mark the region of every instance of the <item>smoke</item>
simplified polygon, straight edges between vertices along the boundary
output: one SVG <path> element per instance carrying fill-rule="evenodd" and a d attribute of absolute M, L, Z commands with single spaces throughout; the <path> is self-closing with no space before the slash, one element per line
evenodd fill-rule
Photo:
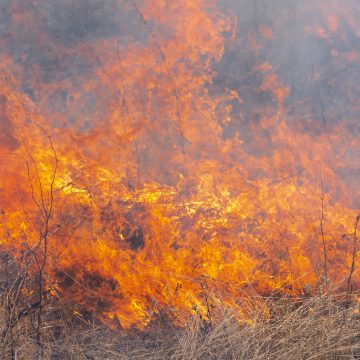
<path fill-rule="evenodd" d="M 16 149 L 18 145 L 18 143 L 13 134 L 13 129 L 12 125 L 11 120 L 8 115 L 8 109 L 7 98 L 4 96 L 0 96 L 0 148 L 5 147 L 6 150 L 11 151 Z"/>
<path fill-rule="evenodd" d="M 345 183 L 345 187 L 356 191 L 355 183 L 360 173 L 360 168 L 356 165 L 359 149 L 348 145 L 359 135 L 360 125 L 358 120 L 360 108 L 356 105 L 359 94 L 360 67 L 359 54 L 360 49 L 358 19 L 360 15 L 359 3 L 351 0 L 345 1 L 312 2 L 307 0 L 299 1 L 242 1 L 222 0 L 220 4 L 224 12 L 237 18 L 236 39 L 227 49 L 221 62 L 216 65 L 217 74 L 215 84 L 220 89 L 228 88 L 237 92 L 242 101 L 234 101 L 231 120 L 223 125 L 223 138 L 232 138 L 238 134 L 244 141 L 244 147 L 247 152 L 256 156 L 272 156 L 278 147 L 284 146 L 276 136 L 277 125 L 263 126 L 265 118 L 274 118 L 287 123 L 290 139 L 295 133 L 310 135 L 314 144 L 324 141 L 332 146 L 331 156 L 334 157 L 334 170 Z M 263 86 L 264 80 L 271 73 L 273 88 L 280 87 L 289 90 L 279 114 L 277 92 Z M 290 170 L 294 175 L 305 170 L 292 163 L 297 169 Z M 359 201 L 355 200 L 355 207 L 359 205 Z M 339 127 L 345 131 L 339 133 Z M 335 144 L 334 135 L 338 138 Z M 254 131 L 259 135 L 255 138 Z M 310 158 L 314 161 L 315 154 Z"/>
<path fill-rule="evenodd" d="M 241 289 L 252 287 L 263 293 L 281 289 L 301 289 L 304 284 L 316 282 L 314 269 L 322 262 L 321 238 L 328 245 L 331 275 L 338 279 L 346 277 L 348 269 L 343 265 L 351 252 L 352 242 L 337 243 L 342 234 L 351 233 L 360 202 L 358 189 L 360 147 L 358 143 L 359 125 L 359 10 L 356 0 L 287 1 L 203 0 L 194 1 L 128 0 L 36 0 L 0 1 L 0 145 L 6 155 L 1 165 L 3 176 L 0 188 L 8 222 L 15 235 L 3 228 L 2 237 L 10 243 L 26 234 L 29 243 L 37 243 L 40 214 L 33 199 L 43 201 L 43 189 L 53 189 L 55 202 L 51 233 L 51 250 L 76 281 L 63 281 L 63 290 L 84 283 L 104 291 L 104 299 L 111 287 L 114 312 L 106 314 L 129 326 L 143 320 L 154 299 L 164 308 L 179 308 L 191 312 L 195 304 L 201 304 L 198 282 L 216 282 L 228 295 L 231 303 Z M 324 220 L 325 236 L 319 229 L 319 213 Z M 56 153 L 56 178 L 52 183 Z M 22 160 L 28 159 L 28 172 Z"/>
<path fill-rule="evenodd" d="M 236 98 L 223 99 L 215 111 L 216 120 L 221 126 L 221 141 L 231 140 L 238 136 L 243 140 L 243 150 L 254 157 L 272 156 L 275 150 L 283 145 L 274 134 L 280 121 L 288 123 L 289 138 L 292 132 L 310 134 L 316 143 L 320 136 L 334 134 L 339 124 L 354 136 L 360 129 L 358 119 L 360 110 L 356 103 L 359 96 L 359 31 L 356 23 L 360 10 L 355 0 L 325 2 L 297 1 L 244 1 L 220 0 L 218 8 L 236 24 L 234 37 L 228 38 L 230 32 L 224 29 L 217 47 L 225 46 L 225 53 L 215 60 L 215 51 L 198 48 L 177 50 L 182 41 L 172 41 L 179 26 L 183 33 L 188 30 L 182 23 L 180 14 L 174 14 L 163 8 L 165 19 L 143 19 L 133 2 L 112 0 L 104 2 L 99 0 L 38 1 L 29 3 L 23 0 L 1 1 L 0 39 L 3 55 L 11 59 L 13 64 L 10 70 L 17 78 L 22 92 L 31 99 L 52 128 L 65 128 L 84 133 L 109 125 L 115 109 L 133 123 L 127 131 L 136 133 L 144 127 L 144 121 L 153 124 L 162 123 L 161 130 L 144 130 L 141 142 L 152 142 L 137 155 L 146 173 L 156 166 L 162 182 L 170 179 L 169 164 L 159 161 L 160 154 L 180 149 L 183 144 L 191 144 L 193 139 L 179 130 L 181 119 L 188 111 L 173 94 L 180 91 L 173 86 L 183 81 L 175 68 L 169 70 L 169 60 L 175 54 L 176 62 L 185 64 L 186 71 L 196 77 L 202 70 L 211 97 L 215 99 L 230 91 L 239 94 Z M 345 154 L 348 164 L 356 159 L 358 151 L 352 147 Z M 337 172 L 353 184 L 354 177 L 342 169 Z M 188 61 L 192 54 L 203 53 L 197 64 Z M 208 149 L 207 158 L 217 157 L 218 149 Z M 139 57 L 148 56 L 141 64 L 131 60 L 131 56 Z M 183 93 L 196 91 L 184 81 Z M 349 139 L 345 137 L 334 146 L 341 149 Z M 9 144 L 13 142 L 10 130 L 4 130 Z M 200 19 L 194 25 L 198 34 L 202 32 Z M 187 127 L 189 135 L 194 125 L 190 121 Z M 10 128 L 3 114 L 3 127 Z M 273 123 L 265 126 L 266 119 L 275 119 Z M 299 173 L 303 169 L 291 169 L 291 174 Z M 169 92 L 165 95 L 163 89 L 170 86 Z M 196 157 L 197 150 L 187 158 Z M 240 153 L 234 153 L 239 162 Z M 358 174 L 354 168 L 350 173 Z M 195 96 L 205 96 L 199 92 Z"/>
<path fill-rule="evenodd" d="M 96 73 L 101 66 L 99 59 L 102 55 L 102 47 L 111 42 L 113 47 L 126 46 L 130 43 L 140 43 L 146 41 L 147 34 L 139 30 L 139 20 L 135 10 L 121 1 L 104 1 L 94 0 L 90 1 L 72 0 L 59 2 L 54 0 L 30 2 L 19 0 L 3 0 L 0 5 L 0 31 L 1 55 L 11 59 L 12 66 L 7 66 L 21 84 L 21 89 L 48 118 L 48 123 L 54 127 L 70 128 L 85 131 L 97 126 L 101 117 L 101 112 L 106 113 L 113 99 L 111 93 L 107 90 L 107 96 L 99 97 L 99 92 L 106 91 L 99 83 L 89 87 L 89 78 L 96 82 Z"/>
<path fill-rule="evenodd" d="M 324 126 L 322 130 L 326 131 L 326 123 L 330 125 L 343 120 L 351 120 L 355 122 L 359 115 L 359 111 L 355 105 L 355 99 L 360 94 L 357 84 L 359 80 L 359 62 L 357 58 L 360 48 L 359 35 L 355 20 L 359 17 L 359 4 L 355 1 L 338 2 L 286 1 L 225 1 L 221 1 L 223 10 L 237 17 L 237 40 L 227 52 L 218 68 L 218 83 L 238 91 L 246 101 L 243 110 L 249 121 L 256 121 L 256 113 L 260 107 L 272 104 L 273 97 L 257 92 L 261 81 L 261 73 L 254 72 L 254 64 L 268 63 L 284 85 L 291 89 L 289 96 L 286 100 L 287 114 L 289 121 L 302 121 L 306 127 L 307 120 L 321 122 Z"/>

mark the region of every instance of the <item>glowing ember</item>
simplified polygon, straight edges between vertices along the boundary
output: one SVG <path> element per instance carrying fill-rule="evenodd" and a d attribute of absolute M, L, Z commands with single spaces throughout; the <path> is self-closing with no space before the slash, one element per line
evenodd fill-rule
<path fill-rule="evenodd" d="M 19 253 L 34 246 L 47 230 L 49 258 L 46 271 L 63 294 L 98 312 L 104 320 L 115 319 L 124 327 L 143 326 L 162 309 L 176 322 L 183 321 L 184 315 L 197 311 L 206 314 L 206 295 L 240 308 L 235 299 L 254 291 L 264 294 L 276 291 L 298 295 L 308 285 L 316 292 L 316 284 L 328 277 L 335 282 L 347 278 L 351 264 L 353 242 L 351 236 L 360 207 L 359 178 L 359 41 L 358 6 L 355 0 L 288 1 L 282 3 L 270 1 L 260 6 L 257 1 L 207 0 L 192 1 L 122 0 L 75 2 L 8 0 L 3 2 L 0 14 L 0 141 L 1 163 L 0 198 L 1 240 L 4 247 Z M 352 285 L 357 286 L 360 276 L 355 272 Z"/>

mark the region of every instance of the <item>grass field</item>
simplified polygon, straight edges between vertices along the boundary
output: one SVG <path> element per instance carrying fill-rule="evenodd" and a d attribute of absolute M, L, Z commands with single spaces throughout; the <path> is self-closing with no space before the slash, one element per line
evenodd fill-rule
<path fill-rule="evenodd" d="M 3 283 L 1 297 L 1 330 L 0 349 L 3 359 L 92 359 L 130 359 L 139 360 L 172 359 L 176 360 L 207 359 L 255 359 L 360 359 L 360 308 L 353 293 L 351 299 L 334 290 L 321 295 L 294 299 L 282 297 L 264 298 L 262 306 L 251 307 L 251 301 L 248 302 L 248 312 L 252 312 L 252 320 L 240 321 L 232 309 L 219 307 L 212 310 L 211 321 L 195 314 L 185 327 L 176 327 L 165 318 L 156 319 L 143 330 L 111 330 L 93 317 L 86 319 L 75 312 L 59 299 L 47 300 L 40 309 L 34 304 L 29 305 L 29 296 L 21 285 L 21 272 L 10 282 Z M 41 312 L 41 325 L 37 323 Z"/>

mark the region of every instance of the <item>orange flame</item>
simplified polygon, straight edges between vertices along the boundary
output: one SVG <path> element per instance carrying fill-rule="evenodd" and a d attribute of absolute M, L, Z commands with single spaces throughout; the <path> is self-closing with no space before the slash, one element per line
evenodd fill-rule
<path fill-rule="evenodd" d="M 8 35 L 1 36 L 0 71 L 0 144 L 2 176 L 0 182 L 0 238 L 4 246 L 17 252 L 36 245 L 41 231 L 43 214 L 53 200 L 49 232 L 49 254 L 48 273 L 62 292 L 97 310 L 104 319 L 114 319 L 124 327 L 146 325 L 153 315 L 165 308 L 169 317 L 180 323 L 195 310 L 206 314 L 205 291 L 211 292 L 215 298 L 242 310 L 236 299 L 254 291 L 266 294 L 275 291 L 293 294 L 300 293 L 305 285 L 315 286 L 323 270 L 323 245 L 327 248 L 330 278 L 337 282 L 347 277 L 351 261 L 352 241 L 342 235 L 352 233 L 359 207 L 360 194 L 357 189 L 359 144 L 353 115 L 358 109 L 355 85 L 348 78 L 348 112 L 336 121 L 328 121 L 319 85 L 333 67 L 340 71 L 358 64 L 358 53 L 347 45 L 345 26 L 358 37 L 360 33 L 351 11 L 356 1 L 347 1 L 348 8 L 339 0 L 314 5 L 308 1 L 301 2 L 297 11 L 301 25 L 297 30 L 303 39 L 328 49 L 327 64 L 320 68 L 312 66 L 307 79 L 311 84 L 311 93 L 303 95 L 291 82 L 271 51 L 280 37 L 284 37 L 286 22 L 283 18 L 255 27 L 245 24 L 212 0 L 188 1 L 112 1 L 86 9 L 68 9 L 52 2 L 41 1 L 31 4 L 21 0 L 10 1 Z M 251 59 L 247 64 L 227 63 L 227 54 Z M 14 39 L 19 43 L 21 56 L 12 47 Z M 311 98 L 315 96 L 320 99 L 315 111 Z M 48 135 L 53 145 L 59 163 L 55 173 L 55 156 Z M 60 10 L 70 19 L 65 27 Z M 71 12 L 78 18 L 72 25 Z"/>

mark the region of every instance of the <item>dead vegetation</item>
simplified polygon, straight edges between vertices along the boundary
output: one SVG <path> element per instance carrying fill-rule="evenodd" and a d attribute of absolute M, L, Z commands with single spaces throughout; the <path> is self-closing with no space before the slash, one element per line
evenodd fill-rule
<path fill-rule="evenodd" d="M 205 359 L 330 359 L 360 359 L 360 308 L 355 301 L 349 302 L 345 293 L 342 297 L 334 290 L 323 295 L 293 299 L 282 297 L 263 299 L 263 305 L 251 307 L 252 302 L 247 302 L 248 312 L 252 312 L 251 321 L 239 321 L 234 311 L 228 308 L 212 307 L 211 322 L 195 314 L 186 327 L 176 328 L 163 318 L 156 319 L 143 330 L 112 330 L 96 321 L 95 317 L 81 315 L 70 306 L 62 302 L 60 297 L 49 294 L 43 298 L 42 304 L 36 303 L 30 289 L 38 282 L 26 270 L 26 264 L 12 258 L 4 251 L 1 256 L 0 333 L 0 348 L 3 359 L 47 359 L 52 360 L 81 359 L 134 359 L 170 359 L 174 360 Z M 37 323 L 41 312 L 41 324 Z"/>
<path fill-rule="evenodd" d="M 54 160 L 53 173 L 48 188 L 42 184 L 36 162 L 27 150 L 29 159 L 26 163 L 33 201 L 39 212 L 39 238 L 32 246 L 24 232 L 20 249 L 12 253 L 7 247 L 0 249 L 0 349 L 1 359 L 97 360 L 104 359 L 169 359 L 173 360 L 212 359 L 217 360 L 246 359 L 360 359 L 360 308 L 352 283 L 357 253 L 357 229 L 360 217 L 356 218 L 353 234 L 346 235 L 353 240 L 352 265 L 341 287 L 347 290 L 343 293 L 336 288 L 330 289 L 331 283 L 328 277 L 327 249 L 323 233 L 323 205 L 321 223 L 324 255 L 323 270 L 319 271 L 317 295 L 311 296 L 305 292 L 301 298 L 295 299 L 280 295 L 260 299 L 258 294 L 248 295 L 248 299 L 235 301 L 248 314 L 239 320 L 237 311 L 221 305 L 213 306 L 211 297 L 201 285 L 206 310 L 206 320 L 196 309 L 185 327 L 176 327 L 166 318 L 167 309 L 158 309 L 159 316 L 143 330 L 118 328 L 113 330 L 98 321 L 100 314 L 88 311 L 86 307 L 75 303 L 77 297 L 72 294 L 73 288 L 66 289 L 67 294 L 61 293 L 47 265 L 52 259 L 48 249 L 50 223 L 53 213 L 54 189 L 58 160 L 50 137 L 41 129 L 48 138 Z M 2 226 L 10 244 L 13 239 L 4 222 Z"/>

